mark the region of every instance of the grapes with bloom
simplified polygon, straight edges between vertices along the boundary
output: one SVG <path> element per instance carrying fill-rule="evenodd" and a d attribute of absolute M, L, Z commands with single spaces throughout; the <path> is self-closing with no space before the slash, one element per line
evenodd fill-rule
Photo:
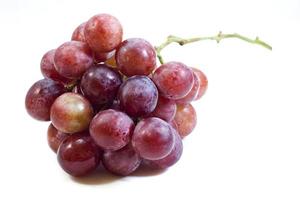
<path fill-rule="evenodd" d="M 126 176 L 131 174 L 143 165 L 156 169 L 164 169 L 172 166 L 179 161 L 183 151 L 183 144 L 182 139 L 192 132 L 196 125 L 197 119 L 195 110 L 191 103 L 203 96 L 207 88 L 207 78 L 199 69 L 191 68 L 181 62 L 173 61 L 157 65 L 156 49 L 147 40 L 140 38 L 132 38 L 123 40 L 123 28 L 119 20 L 108 14 L 99 14 L 82 23 L 74 31 L 70 40 L 55 49 L 47 51 L 42 58 L 40 69 L 44 78 L 34 84 L 28 91 L 25 102 L 27 111 L 31 117 L 43 121 L 51 121 L 48 128 L 47 135 L 49 147 L 57 154 L 58 162 L 64 171 L 73 176 L 84 176 L 97 169 L 100 162 L 106 170 L 117 175 Z"/>

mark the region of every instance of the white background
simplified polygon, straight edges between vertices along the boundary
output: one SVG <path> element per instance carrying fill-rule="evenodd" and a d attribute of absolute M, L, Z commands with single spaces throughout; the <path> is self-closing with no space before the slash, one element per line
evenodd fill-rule
<path fill-rule="evenodd" d="M 182 0 L 173 1 L 87 0 L 82 1 L 66 0 L 0 0 L 0 73 L 1 101 L 0 118 L 1 123 L 0 156 L 0 199 L 124 199 L 195 199 L 266 200 L 271 199 L 300 200 L 300 78 L 300 0 L 292 0 L 210 1 Z M 258 36 L 273 45 L 273 51 L 233 39 L 229 39 L 218 44 L 212 41 L 205 41 L 182 47 L 173 44 L 163 52 L 165 59 L 181 61 L 190 66 L 197 67 L 205 72 L 209 81 L 208 90 L 204 98 L 194 104 L 198 114 L 198 125 L 192 134 L 184 140 L 184 153 L 179 163 L 162 174 L 139 172 L 130 177 L 120 178 L 102 173 L 80 180 L 71 178 L 62 171 L 58 165 L 54 153 L 48 148 L 46 140 L 46 131 L 48 124 L 36 121 L 29 117 L 24 108 L 24 97 L 29 87 L 40 78 L 39 63 L 42 56 L 47 50 L 54 48 L 69 39 L 75 27 L 95 14 L 103 12 L 113 14 L 121 21 L 125 32 L 124 38 L 133 37 L 145 38 L 155 45 L 160 44 L 168 34 L 173 34 L 184 37 L 203 35 L 213 35 L 221 30 L 225 33 L 237 32 L 252 37 Z"/>

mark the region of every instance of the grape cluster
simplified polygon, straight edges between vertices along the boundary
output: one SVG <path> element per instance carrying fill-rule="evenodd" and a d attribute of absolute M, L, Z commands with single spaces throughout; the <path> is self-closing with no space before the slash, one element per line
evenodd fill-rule
<path fill-rule="evenodd" d="M 204 94 L 207 87 L 207 80 L 205 76 L 200 70 L 188 67 L 180 62 L 169 62 L 157 67 L 155 48 L 147 41 L 140 38 L 134 38 L 122 40 L 123 30 L 119 20 L 109 14 L 98 14 L 76 28 L 70 41 L 66 42 L 57 48 L 49 51 L 42 58 L 40 68 L 44 78 L 34 83 L 28 92 L 25 101 L 26 109 L 30 116 L 41 121 L 51 121 L 48 130 L 48 143 L 51 149 L 56 152 L 58 161 L 63 170 L 73 176 L 83 176 L 95 170 L 101 162 L 107 171 L 123 176 L 131 174 L 142 164 L 155 169 L 163 169 L 172 166 L 180 159 L 183 149 L 182 138 L 190 134 L 196 125 L 197 117 L 191 102 L 199 99 Z"/>

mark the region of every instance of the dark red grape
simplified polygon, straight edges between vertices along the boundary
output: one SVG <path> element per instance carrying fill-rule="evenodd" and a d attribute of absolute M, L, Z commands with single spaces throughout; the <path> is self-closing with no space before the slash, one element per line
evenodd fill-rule
<path fill-rule="evenodd" d="M 112 102 L 115 97 L 122 82 L 120 75 L 110 68 L 103 64 L 99 64 L 99 65 L 92 67 L 86 71 L 81 80 L 81 84 L 80 85 L 82 93 L 83 91 L 84 96 L 88 98 L 91 102 L 93 104 L 98 105 L 105 104 L 111 102 Z"/>
<path fill-rule="evenodd" d="M 170 121 L 174 118 L 176 111 L 177 107 L 175 101 L 173 100 L 167 99 L 161 96 L 159 96 L 156 108 L 155 109 L 149 116 L 156 117 L 160 118 L 166 121 Z"/>
<path fill-rule="evenodd" d="M 87 42 L 94 52 L 109 52 L 113 50 L 121 43 L 122 39 L 123 32 L 122 27 L 119 21 L 114 17 L 110 15 L 106 14 L 98 14 L 89 19 L 86 24 L 84 34 Z"/>
<path fill-rule="evenodd" d="M 158 68 L 157 69 L 153 75 L 153 80 L 158 88 L 161 94 L 165 97 L 171 99 L 178 99 L 182 98 L 188 94 L 192 88 L 193 87 L 194 79 L 192 70 L 182 63 L 178 62 L 169 62 L 162 65 Z"/>
<path fill-rule="evenodd" d="M 191 69 L 194 71 L 194 72 L 198 77 L 200 81 L 200 85 L 197 95 L 194 100 L 199 100 L 205 93 L 207 89 L 208 83 L 208 82 L 207 78 L 203 72 L 198 69 L 194 68 Z"/>
<path fill-rule="evenodd" d="M 65 88 L 64 87 L 61 83 L 54 81 L 50 79 L 42 79 L 33 84 L 29 90 L 28 90 L 25 101 L 25 106 L 27 111 L 30 116 L 38 120 L 45 121 L 49 121 L 50 119 L 50 109 L 52 105 L 56 98 L 65 92 Z"/>
<path fill-rule="evenodd" d="M 91 50 L 86 43 L 81 42 L 77 41 L 71 41 L 63 44 L 59 47 L 57 49 L 54 56 L 54 61 L 56 70 L 63 76 L 69 78 L 77 79 L 81 77 L 86 70 L 93 65 L 93 55 Z"/>
<path fill-rule="evenodd" d="M 182 154 L 183 150 L 183 145 L 182 140 L 179 134 L 174 130 L 175 141 L 174 146 L 171 152 L 165 157 L 161 159 L 157 160 L 144 160 L 146 165 L 147 165 L 155 169 L 164 169 L 169 167 L 175 164 L 180 158 Z"/>
<path fill-rule="evenodd" d="M 55 68 L 54 63 L 54 55 L 56 50 L 54 49 L 52 49 L 44 54 L 41 61 L 40 66 L 41 71 L 44 77 L 47 78 L 64 83 L 65 85 L 73 80 L 64 77 L 59 74 Z"/>
<path fill-rule="evenodd" d="M 115 51 L 110 51 L 112 52 L 99 52 L 101 53 L 94 52 L 94 61 L 96 64 L 99 63 L 104 62 L 111 58 L 112 57 L 114 57 L 115 53 Z"/>
<path fill-rule="evenodd" d="M 57 130 L 51 123 L 48 128 L 47 135 L 47 139 L 49 147 L 56 153 L 60 144 L 61 144 L 63 140 L 67 138 L 69 135 L 67 134 Z"/>
<path fill-rule="evenodd" d="M 143 119 L 137 124 L 132 137 L 132 144 L 137 153 L 144 159 L 155 160 L 162 159 L 170 153 L 173 148 L 174 144 L 174 132 L 173 134 L 174 129 L 166 122 L 158 118 L 152 117 L 151 118 Z"/>
<path fill-rule="evenodd" d="M 72 93 L 65 93 L 57 98 L 53 104 L 51 108 L 51 120 L 53 125 L 59 130 L 66 133 L 74 133 L 82 131 L 88 128 L 89 124 L 92 119 L 93 115 L 93 109 L 91 105 L 87 99 L 82 96 L 78 94 Z"/>
<path fill-rule="evenodd" d="M 86 42 L 84 34 L 84 31 L 86 23 L 85 21 L 84 23 L 80 24 L 74 31 L 72 35 L 72 36 L 71 40 L 83 42 Z"/>
<path fill-rule="evenodd" d="M 100 147 L 105 150 L 112 150 L 114 151 L 120 149 L 126 145 L 127 145 L 130 140 L 134 127 L 134 123 L 131 118 L 124 113 L 116 110 L 109 109 L 100 112 L 94 117 L 90 125 L 90 132 L 91 136 L 95 142 Z"/>
<path fill-rule="evenodd" d="M 118 97 L 119 98 L 122 109 L 128 114 L 133 117 L 137 117 L 146 115 L 152 112 L 155 108 L 157 104 L 158 96 L 158 92 L 156 87 L 154 83 L 146 76 L 134 76 L 129 78 L 120 86 Z"/>
<path fill-rule="evenodd" d="M 178 132 L 179 134 L 182 138 L 186 136 L 192 132 L 195 127 L 197 123 L 197 117 L 196 112 L 192 105 L 190 104 L 178 104 L 177 107 L 177 111 L 175 116 L 174 119 L 178 127 Z"/>
<path fill-rule="evenodd" d="M 198 76 L 193 71 L 194 78 L 194 82 L 193 86 L 191 90 L 187 95 L 180 99 L 178 99 L 177 98 L 176 103 L 181 104 L 186 104 L 191 102 L 197 97 L 199 89 L 200 89 L 200 80 Z"/>
<path fill-rule="evenodd" d="M 82 176 L 87 174 L 91 172 L 96 169 L 100 162 L 101 152 L 98 148 L 93 141 L 90 136 L 79 134 L 73 134 L 63 141 L 59 147 L 57 154 L 57 158 L 60 165 L 64 170 L 64 171 L 73 176 Z"/>
<path fill-rule="evenodd" d="M 140 157 L 134 150 L 131 145 L 128 145 L 117 151 L 108 151 L 104 152 L 103 157 L 103 164 L 106 169 L 110 172 L 118 175 L 125 176 L 129 175 L 130 174 L 136 170 L 139 166 L 141 162 L 141 158 Z"/>
<path fill-rule="evenodd" d="M 142 75 L 148 75 L 155 69 L 156 65 L 156 55 L 155 50 L 151 44 L 147 41 L 143 39 L 139 38 L 132 38 L 130 39 L 124 40 L 118 48 L 116 54 L 116 62 L 119 69 L 123 74 L 127 76 Z"/>

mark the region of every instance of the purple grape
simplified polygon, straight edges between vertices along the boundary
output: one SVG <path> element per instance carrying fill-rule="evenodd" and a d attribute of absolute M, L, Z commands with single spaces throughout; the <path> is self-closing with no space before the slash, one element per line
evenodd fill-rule
<path fill-rule="evenodd" d="M 58 150 L 57 154 L 57 158 L 60 165 L 64 171 L 73 176 L 83 176 L 91 172 L 96 169 L 99 164 L 101 156 L 101 152 L 99 148 L 94 143 L 90 136 L 85 135 L 81 134 L 75 134 L 70 136 L 61 143 Z"/>
<path fill-rule="evenodd" d="M 45 121 L 49 121 L 50 119 L 50 110 L 52 105 L 56 98 L 65 92 L 65 88 L 64 87 L 61 83 L 54 81 L 50 79 L 42 79 L 33 84 L 27 93 L 25 101 L 26 110 L 30 116 L 38 120 Z"/>
<path fill-rule="evenodd" d="M 177 108 L 176 104 L 174 100 L 167 99 L 161 96 L 159 96 L 156 108 L 155 109 L 149 116 L 156 117 L 160 118 L 166 121 L 171 121 L 174 117 L 176 113 L 176 108 Z"/>
<path fill-rule="evenodd" d="M 56 153 L 59 147 L 59 146 L 62 142 L 64 140 L 68 137 L 69 137 L 69 135 L 58 130 L 51 124 L 50 124 L 48 128 L 47 135 L 48 144 L 51 149 Z"/>
<path fill-rule="evenodd" d="M 110 172 L 118 175 L 125 176 L 129 175 L 130 174 L 136 170 L 139 166 L 141 162 L 141 158 L 140 157 L 134 150 L 131 145 L 128 145 L 117 151 L 108 151 L 104 152 L 103 157 L 103 164 L 106 169 Z"/>
<path fill-rule="evenodd" d="M 152 117 L 151 118 L 143 119 L 137 124 L 132 137 L 132 144 L 137 153 L 144 159 L 155 160 L 162 159 L 170 153 L 173 148 L 174 144 L 174 132 L 173 134 L 174 129 L 166 122 L 158 118 Z"/>
<path fill-rule="evenodd" d="M 111 102 L 112 102 L 115 97 L 122 82 L 120 75 L 110 68 L 103 64 L 99 64 L 99 65 L 92 67 L 86 71 L 81 80 L 80 88 L 86 98 L 88 98 L 92 104 L 99 105 L 105 104 Z"/>
<path fill-rule="evenodd" d="M 122 109 L 128 114 L 133 117 L 137 117 L 144 116 L 152 112 L 155 108 L 157 104 L 158 98 L 158 91 L 156 87 L 152 81 L 146 76 L 134 76 L 129 78 L 120 86 L 118 97 L 119 98 Z"/>

